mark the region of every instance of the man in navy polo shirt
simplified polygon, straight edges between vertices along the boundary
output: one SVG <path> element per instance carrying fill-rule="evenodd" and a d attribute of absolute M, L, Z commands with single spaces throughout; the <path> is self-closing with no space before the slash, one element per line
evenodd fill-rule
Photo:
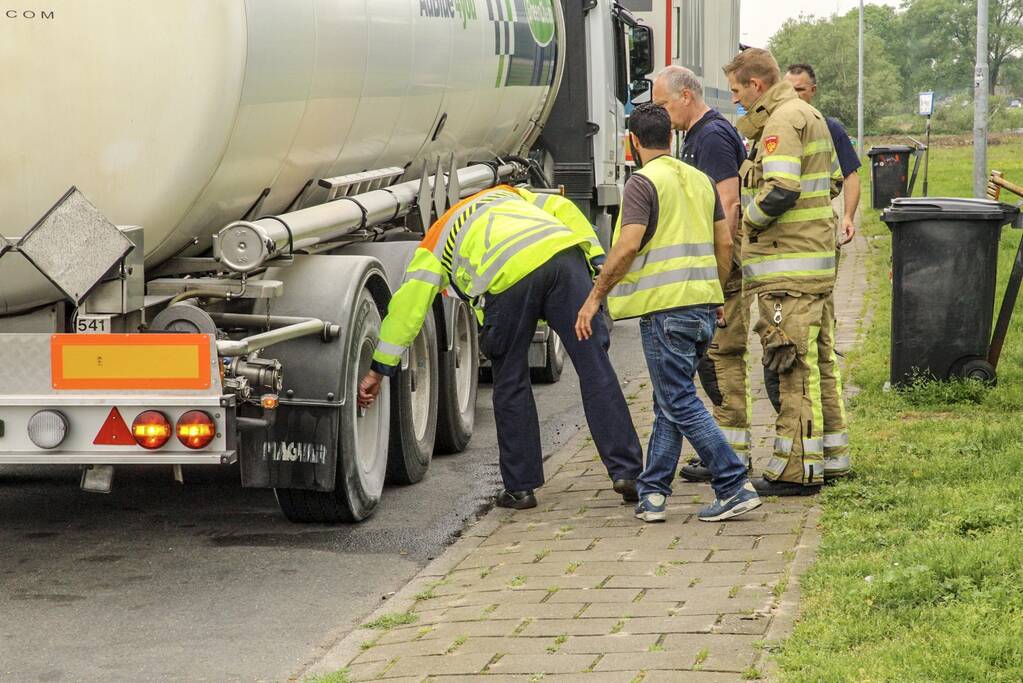
<path fill-rule="evenodd" d="M 680 159 L 708 175 L 716 187 L 732 235 L 734 248 L 732 273 L 724 289 L 725 302 L 714 338 L 698 369 L 702 385 L 714 404 L 713 417 L 742 462 L 749 463 L 751 405 L 746 357 L 749 328 L 749 306 L 742 296 L 742 279 L 738 251 L 742 241 L 740 233 L 740 167 L 746 159 L 746 151 L 741 137 L 729 121 L 705 103 L 701 83 L 692 71 L 681 66 L 669 66 L 658 75 L 653 84 L 652 102 L 665 108 L 670 116 L 673 128 L 686 133 Z M 693 481 L 711 481 L 710 472 L 695 458 L 681 468 L 681 477 Z"/>
<path fill-rule="evenodd" d="M 842 392 L 841 373 L 835 348 L 836 324 L 833 295 L 826 300 L 819 340 L 822 356 L 819 363 L 822 411 L 823 415 L 824 475 L 825 482 L 848 475 L 851 470 L 849 439 Z M 843 204 L 835 212 L 841 215 L 838 245 L 845 245 L 853 239 L 856 229 L 855 219 L 860 197 L 861 188 L 858 173 L 861 163 L 842 124 L 832 117 L 825 117 L 837 155 L 843 179 Z M 799 62 L 788 67 L 786 78 L 793 86 L 801 99 L 811 104 L 817 92 L 817 80 L 813 66 Z M 765 369 L 765 383 L 769 397 L 779 411 L 777 376 Z"/>
<path fill-rule="evenodd" d="M 843 178 L 843 209 L 840 223 L 841 234 L 838 242 L 844 245 L 852 240 L 856 232 L 855 216 L 859 203 L 861 191 L 860 180 L 857 171 L 861 166 L 861 162 L 855 151 L 848 134 L 842 124 L 836 118 L 825 116 L 838 158 Z M 813 100 L 817 92 L 817 81 L 815 71 L 811 65 L 803 63 L 788 66 L 786 78 L 794 87 L 799 97 L 809 104 L 813 104 Z"/>

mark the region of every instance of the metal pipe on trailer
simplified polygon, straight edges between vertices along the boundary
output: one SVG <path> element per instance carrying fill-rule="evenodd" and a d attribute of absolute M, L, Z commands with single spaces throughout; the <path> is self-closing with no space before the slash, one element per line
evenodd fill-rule
<path fill-rule="evenodd" d="M 302 322 L 271 330 L 239 340 L 217 340 L 217 351 L 220 356 L 231 357 L 242 356 L 278 343 L 323 332 L 325 328 L 325 323 L 317 319 L 309 319 Z"/>
<path fill-rule="evenodd" d="M 254 221 L 237 221 L 223 228 L 214 238 L 214 256 L 234 272 L 249 273 L 262 267 L 275 257 L 342 237 L 351 232 L 394 220 L 405 215 L 417 204 L 424 178 L 339 199 L 278 216 L 270 216 Z M 497 184 L 517 171 L 518 165 L 507 163 L 498 165 L 473 164 L 454 173 L 460 198 Z M 433 176 L 432 183 L 443 182 L 443 175 L 439 173 Z"/>
<path fill-rule="evenodd" d="M 254 329 L 264 328 L 275 329 L 316 320 L 323 326 L 323 335 L 325 339 L 335 338 L 339 334 L 340 326 L 329 322 L 324 322 L 317 319 L 292 316 L 285 316 L 212 312 L 207 313 L 216 323 L 227 326 Z"/>

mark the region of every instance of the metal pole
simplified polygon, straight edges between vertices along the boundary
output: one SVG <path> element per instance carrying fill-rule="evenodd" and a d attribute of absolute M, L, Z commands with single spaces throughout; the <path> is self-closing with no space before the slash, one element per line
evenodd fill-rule
<path fill-rule="evenodd" d="M 988 0 L 978 0 L 977 15 L 977 46 L 974 88 L 975 98 L 973 192 L 975 197 L 982 198 L 986 196 L 987 156 L 989 74 L 988 65 Z"/>
<path fill-rule="evenodd" d="M 923 196 L 928 197 L 929 158 L 931 143 L 931 116 L 927 116 L 926 133 L 926 144 L 924 164 Z"/>
<path fill-rule="evenodd" d="M 864 153 L 863 149 L 864 145 L 864 118 L 863 114 L 864 104 L 864 0 L 860 0 L 859 9 L 858 63 L 858 87 L 857 110 L 857 135 L 858 155 L 862 158 Z"/>

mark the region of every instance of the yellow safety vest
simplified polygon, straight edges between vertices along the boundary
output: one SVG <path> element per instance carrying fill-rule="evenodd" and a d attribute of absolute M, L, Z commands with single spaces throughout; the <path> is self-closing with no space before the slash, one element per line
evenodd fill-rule
<path fill-rule="evenodd" d="M 700 171 L 672 157 L 662 156 L 645 165 L 637 172 L 651 181 L 657 193 L 659 209 L 657 228 L 652 238 L 640 249 L 627 274 L 609 294 L 607 300 L 610 313 L 614 319 L 629 318 L 699 304 L 721 304 L 724 299 L 719 279 L 714 249 L 714 220 L 715 194 L 710 179 Z M 620 214 L 612 240 L 612 246 L 621 236 L 621 218 Z"/>
<path fill-rule="evenodd" d="M 569 248 L 579 247 L 589 259 L 604 254 L 589 223 L 574 216 L 571 227 L 534 203 L 536 195 L 506 186 L 499 186 L 476 194 L 458 203 L 434 223 L 417 249 L 407 270 L 403 284 L 391 299 L 373 358 L 378 371 L 397 366 L 404 351 L 416 337 L 438 293 L 451 286 L 472 303 L 481 324 L 484 316 L 477 302 L 483 294 L 503 292 L 545 263 L 554 255 Z M 549 202 L 565 215 L 571 214 L 571 208 L 559 202 Z"/>

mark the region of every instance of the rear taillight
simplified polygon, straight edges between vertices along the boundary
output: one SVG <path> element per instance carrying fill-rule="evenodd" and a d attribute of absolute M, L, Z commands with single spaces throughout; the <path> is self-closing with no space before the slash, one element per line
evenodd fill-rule
<path fill-rule="evenodd" d="M 133 422 L 132 429 L 132 435 L 139 446 L 151 450 L 159 449 L 167 443 L 171 436 L 172 430 L 171 424 L 165 415 L 158 411 L 145 411 L 137 416 Z"/>
<path fill-rule="evenodd" d="M 189 411 L 182 415 L 177 422 L 176 429 L 177 438 L 182 444 L 191 449 L 202 449 L 209 445 L 216 435 L 216 426 L 210 415 L 202 411 Z"/>

